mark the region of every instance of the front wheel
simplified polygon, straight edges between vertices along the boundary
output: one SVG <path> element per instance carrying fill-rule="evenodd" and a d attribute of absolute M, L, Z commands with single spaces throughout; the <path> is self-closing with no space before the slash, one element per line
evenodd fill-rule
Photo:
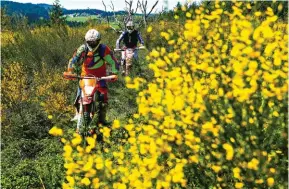
<path fill-rule="evenodd" d="M 78 116 L 77 127 L 77 132 L 83 136 L 87 136 L 89 131 L 89 127 L 92 120 L 91 109 L 90 105 L 83 105 L 85 106 L 80 106 L 80 113 L 81 111 L 79 118 Z"/>
<path fill-rule="evenodd" d="M 126 59 L 125 70 L 125 75 L 128 76 L 130 74 L 132 65 L 132 58 L 128 58 Z"/>
<path fill-rule="evenodd" d="M 120 70 L 121 74 L 124 76 L 125 75 L 126 65 L 126 61 L 122 59 L 121 61 Z"/>

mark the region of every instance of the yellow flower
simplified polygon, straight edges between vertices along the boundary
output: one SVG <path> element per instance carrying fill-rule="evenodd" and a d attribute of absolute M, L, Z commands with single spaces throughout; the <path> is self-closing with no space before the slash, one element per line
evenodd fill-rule
<path fill-rule="evenodd" d="M 194 163 L 198 163 L 199 161 L 197 156 L 195 155 L 193 155 L 189 157 L 189 160 L 193 162 Z"/>
<path fill-rule="evenodd" d="M 128 83 L 132 82 L 131 81 L 131 78 L 128 76 L 125 77 L 125 82 Z"/>
<path fill-rule="evenodd" d="M 67 140 L 65 138 L 61 138 L 61 142 L 64 143 L 66 143 Z"/>
<path fill-rule="evenodd" d="M 166 32 L 162 32 L 159 34 L 167 40 L 171 39 L 170 38 L 170 34 Z"/>
<path fill-rule="evenodd" d="M 181 9 L 184 13 L 187 9 L 188 8 L 184 5 L 183 6 L 182 4 Z"/>
<path fill-rule="evenodd" d="M 277 171 L 273 168 L 271 168 L 269 169 L 271 173 L 275 173 Z"/>
<path fill-rule="evenodd" d="M 179 172 L 175 173 L 172 177 L 172 181 L 175 183 L 180 182 L 183 177 L 184 176 L 182 172 Z"/>
<path fill-rule="evenodd" d="M 80 135 L 79 136 L 78 134 L 74 136 L 76 137 L 71 140 L 73 146 L 76 146 L 81 143 L 82 139 Z"/>
<path fill-rule="evenodd" d="M 249 169 L 258 170 L 259 160 L 255 158 L 254 158 L 249 162 L 248 162 L 247 166 Z"/>
<path fill-rule="evenodd" d="M 256 182 L 254 183 L 258 184 L 262 184 L 264 182 L 263 179 L 259 179 L 254 181 Z"/>
<path fill-rule="evenodd" d="M 282 11 L 283 7 L 284 6 L 280 3 L 278 6 L 278 11 Z"/>
<path fill-rule="evenodd" d="M 62 129 L 60 129 L 55 126 L 49 130 L 49 134 L 53 135 L 54 136 L 62 136 L 63 134 L 63 133 Z"/>
<path fill-rule="evenodd" d="M 95 188 L 99 188 L 100 187 L 99 178 L 94 178 L 92 182 L 93 182 L 94 189 Z"/>
<path fill-rule="evenodd" d="M 70 186 L 73 187 L 75 183 L 75 182 L 74 178 L 70 176 L 66 176 L 66 180 L 68 181 Z"/>
<path fill-rule="evenodd" d="M 119 128 L 120 126 L 119 120 L 114 120 L 112 128 L 115 129 Z"/>
<path fill-rule="evenodd" d="M 248 2 L 246 5 L 247 9 L 251 9 L 252 8 L 250 4 Z"/>
<path fill-rule="evenodd" d="M 48 115 L 48 119 L 52 119 L 54 117 L 52 115 Z"/>
<path fill-rule="evenodd" d="M 91 181 L 87 178 L 83 178 L 81 181 L 81 183 L 87 186 L 90 185 Z"/>
<path fill-rule="evenodd" d="M 106 138 L 110 137 L 110 132 L 111 130 L 109 128 L 105 127 L 104 128 L 100 130 L 103 134 L 104 137 Z"/>
<path fill-rule="evenodd" d="M 219 166 L 213 165 L 212 168 L 214 172 L 218 173 L 221 169 L 221 167 Z"/>
<path fill-rule="evenodd" d="M 267 179 L 267 185 L 270 187 L 274 185 L 274 178 L 271 177 Z"/>
<path fill-rule="evenodd" d="M 84 165 L 83 170 L 84 171 L 88 171 L 92 168 L 93 164 L 93 159 L 94 158 L 90 157 L 87 163 Z"/>
<path fill-rule="evenodd" d="M 152 30 L 152 26 L 150 26 L 147 28 L 147 32 L 150 33 Z"/>
<path fill-rule="evenodd" d="M 63 183 L 62 186 L 63 189 L 71 189 L 73 188 L 68 185 L 70 184 L 64 183 Z"/>
<path fill-rule="evenodd" d="M 240 172 L 241 172 L 240 168 L 237 167 L 233 169 L 233 173 L 235 178 L 240 179 Z"/>
<path fill-rule="evenodd" d="M 117 187 L 117 189 L 126 189 L 127 188 L 125 184 L 123 183 L 119 183 Z"/>
<path fill-rule="evenodd" d="M 176 110 L 182 110 L 184 107 L 184 99 L 179 96 L 178 95 L 175 99 L 174 108 Z"/>
<path fill-rule="evenodd" d="M 159 57 L 159 55 L 160 55 L 158 51 L 154 50 L 153 49 L 151 53 L 150 53 L 152 57 L 156 57 L 155 58 Z"/>
<path fill-rule="evenodd" d="M 87 137 L 86 140 L 89 146 L 93 148 L 95 147 L 95 145 L 96 137 Z"/>
<path fill-rule="evenodd" d="M 273 114 L 273 116 L 278 117 L 279 117 L 279 113 L 276 111 L 274 111 Z"/>
<path fill-rule="evenodd" d="M 96 165 L 96 169 L 99 170 L 103 169 L 104 166 L 103 163 L 99 163 L 97 164 Z"/>
<path fill-rule="evenodd" d="M 222 145 L 224 146 L 223 147 L 226 151 L 226 159 L 228 160 L 232 160 L 232 159 L 234 155 L 234 150 L 232 146 L 230 144 L 226 143 Z"/>
<path fill-rule="evenodd" d="M 262 13 L 260 12 L 255 12 L 255 16 L 257 17 L 261 16 Z"/>
<path fill-rule="evenodd" d="M 235 187 L 238 188 L 236 189 L 243 188 L 244 184 L 240 182 L 236 182 L 238 183 L 235 183 Z"/>

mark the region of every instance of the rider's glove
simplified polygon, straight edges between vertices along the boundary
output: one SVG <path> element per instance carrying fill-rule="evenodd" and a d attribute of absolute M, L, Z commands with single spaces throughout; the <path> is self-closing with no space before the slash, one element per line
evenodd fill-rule
<path fill-rule="evenodd" d="M 113 82 L 118 80 L 118 75 L 113 74 L 114 78 L 111 79 L 112 83 Z"/>
<path fill-rule="evenodd" d="M 74 80 L 77 78 L 71 76 L 75 76 L 75 74 L 74 74 L 70 71 L 68 69 L 68 72 L 64 72 L 63 75 L 64 78 L 70 80 Z"/>
<path fill-rule="evenodd" d="M 70 73 L 73 73 L 74 69 L 73 67 L 70 67 L 66 70 Z"/>

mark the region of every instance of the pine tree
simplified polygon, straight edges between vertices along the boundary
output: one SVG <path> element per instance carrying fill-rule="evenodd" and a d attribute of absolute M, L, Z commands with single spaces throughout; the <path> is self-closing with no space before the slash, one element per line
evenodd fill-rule
<path fill-rule="evenodd" d="M 51 25 L 64 25 L 65 21 L 66 18 L 63 15 L 62 9 L 61 7 L 61 3 L 60 5 L 59 0 L 55 0 L 53 4 L 53 6 L 49 13 Z"/>

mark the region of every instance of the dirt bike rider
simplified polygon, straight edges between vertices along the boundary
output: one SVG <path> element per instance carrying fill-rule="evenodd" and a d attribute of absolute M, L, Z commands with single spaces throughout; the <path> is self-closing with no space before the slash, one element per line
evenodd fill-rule
<path fill-rule="evenodd" d="M 140 33 L 134 28 L 134 24 L 133 21 L 128 21 L 126 25 L 126 29 L 128 29 L 122 33 L 119 37 L 116 42 L 116 49 L 118 49 L 120 48 L 120 44 L 123 40 L 124 44 L 123 50 L 124 49 L 129 48 L 133 48 L 137 47 L 137 43 L 140 42 L 141 46 L 144 46 L 144 42 L 142 38 Z M 123 65 L 125 60 L 125 51 L 122 51 L 121 65 Z M 136 59 L 138 58 L 138 54 L 137 51 L 134 51 L 134 58 Z M 132 66 L 130 65 L 125 65 L 128 66 Z"/>
<path fill-rule="evenodd" d="M 86 32 L 85 39 L 86 43 L 81 45 L 76 51 L 76 52 L 70 60 L 68 66 L 68 71 L 72 73 L 78 66 L 81 66 L 81 76 L 88 75 L 88 74 L 93 75 L 97 77 L 102 77 L 107 75 L 106 68 L 106 62 L 111 66 L 111 73 L 117 75 L 118 73 L 118 63 L 112 52 L 109 47 L 103 44 L 100 44 L 101 36 L 99 32 L 95 29 L 91 29 Z M 106 121 L 106 117 L 108 102 L 107 92 L 108 92 L 106 81 L 101 80 L 97 82 L 99 86 L 97 90 L 101 93 L 99 97 L 100 103 L 99 108 L 100 106 L 99 116 L 98 120 L 101 125 L 107 125 L 110 123 Z M 80 96 L 81 92 L 79 87 L 75 103 L 77 110 L 79 110 L 78 100 Z"/>

